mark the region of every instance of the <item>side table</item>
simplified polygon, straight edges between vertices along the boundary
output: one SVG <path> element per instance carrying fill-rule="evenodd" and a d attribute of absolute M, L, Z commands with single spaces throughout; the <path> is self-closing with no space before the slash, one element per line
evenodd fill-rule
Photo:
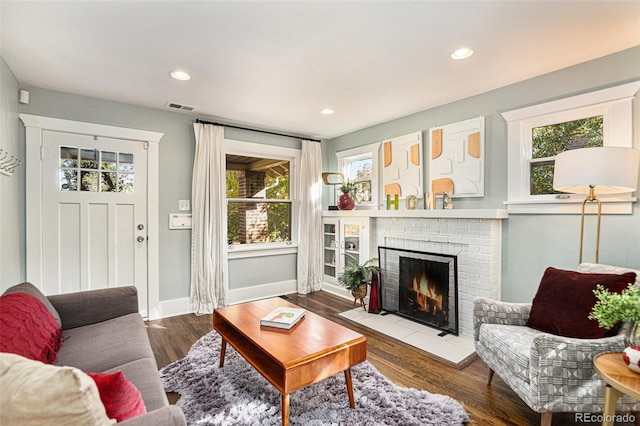
<path fill-rule="evenodd" d="M 613 426 L 616 410 L 616 403 L 618 398 L 623 395 L 627 395 L 640 400 L 640 374 L 631 371 L 623 362 L 621 352 L 606 352 L 597 355 L 594 360 L 594 365 L 597 372 L 601 379 L 606 383 L 604 414 L 602 426 Z"/>

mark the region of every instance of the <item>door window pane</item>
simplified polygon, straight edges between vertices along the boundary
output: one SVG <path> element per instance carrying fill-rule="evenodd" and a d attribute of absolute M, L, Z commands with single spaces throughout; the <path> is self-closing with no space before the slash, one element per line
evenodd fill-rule
<path fill-rule="evenodd" d="M 80 191 L 98 192 L 98 172 L 92 171 L 86 171 L 82 170 L 81 173 L 81 184 Z"/>
<path fill-rule="evenodd" d="M 60 180 L 59 184 L 60 190 L 67 191 L 77 191 L 77 170 L 61 169 L 60 172 Z"/>
<path fill-rule="evenodd" d="M 107 151 L 101 151 L 101 169 L 106 170 L 116 170 L 117 160 L 117 156 L 115 152 Z"/>
<path fill-rule="evenodd" d="M 114 192 L 132 193 L 134 189 L 134 154 L 118 152 L 109 150 L 100 150 L 85 148 L 60 146 L 60 154 L 59 187 L 61 191 Z M 78 187 L 78 176 L 80 176 L 80 187 Z M 101 172 L 95 171 L 99 168 Z"/>
<path fill-rule="evenodd" d="M 134 155 L 131 153 L 119 153 L 119 161 L 118 170 L 122 172 L 133 172 L 134 170 Z"/>
<path fill-rule="evenodd" d="M 81 168 L 88 169 L 98 169 L 98 151 L 94 149 L 81 149 Z"/>
<path fill-rule="evenodd" d="M 77 167 L 78 149 L 73 147 L 68 147 L 60 146 L 60 167 L 67 168 L 73 168 Z"/>
<path fill-rule="evenodd" d="M 100 192 L 117 192 L 117 174 L 114 172 L 101 172 L 101 179 Z"/>
<path fill-rule="evenodd" d="M 126 193 L 134 193 L 134 173 L 118 173 L 118 191 Z"/>

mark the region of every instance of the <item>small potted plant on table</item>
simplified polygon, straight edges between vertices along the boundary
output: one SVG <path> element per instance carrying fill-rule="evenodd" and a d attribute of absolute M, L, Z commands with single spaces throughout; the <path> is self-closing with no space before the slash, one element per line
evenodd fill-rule
<path fill-rule="evenodd" d="M 640 372 L 640 287 L 630 284 L 627 288 L 620 293 L 612 293 L 599 284 L 594 292 L 597 300 L 589 316 L 589 319 L 597 320 L 600 327 L 609 329 L 619 322 L 623 322 L 628 321 L 624 342 L 625 346 L 623 353 L 623 360 L 632 371 Z"/>
<path fill-rule="evenodd" d="M 349 290 L 354 297 L 353 307 L 355 307 L 358 300 L 360 300 L 361 305 L 366 311 L 364 300 L 367 294 L 367 287 L 371 282 L 374 274 L 379 273 L 379 268 L 377 264 L 378 260 L 376 257 L 368 260 L 362 264 L 358 264 L 356 259 L 352 256 L 348 254 L 345 256 L 350 257 L 354 265 L 345 267 L 342 273 L 338 277 L 338 281 Z"/>

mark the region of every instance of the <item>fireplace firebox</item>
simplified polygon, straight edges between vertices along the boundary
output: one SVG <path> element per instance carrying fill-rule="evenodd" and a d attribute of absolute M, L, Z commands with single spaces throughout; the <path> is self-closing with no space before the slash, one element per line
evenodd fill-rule
<path fill-rule="evenodd" d="M 422 324 L 441 330 L 440 335 L 453 334 L 457 336 L 459 332 L 458 321 L 458 293 L 457 270 L 457 256 L 379 246 L 380 277 L 382 309 L 385 313 L 393 313 Z"/>

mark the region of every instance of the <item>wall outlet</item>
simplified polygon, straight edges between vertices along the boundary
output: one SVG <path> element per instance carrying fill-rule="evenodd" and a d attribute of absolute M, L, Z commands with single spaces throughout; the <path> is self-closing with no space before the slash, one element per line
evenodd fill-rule
<path fill-rule="evenodd" d="M 190 204 L 190 200 L 179 200 L 179 210 L 182 211 L 187 211 L 191 210 Z"/>

